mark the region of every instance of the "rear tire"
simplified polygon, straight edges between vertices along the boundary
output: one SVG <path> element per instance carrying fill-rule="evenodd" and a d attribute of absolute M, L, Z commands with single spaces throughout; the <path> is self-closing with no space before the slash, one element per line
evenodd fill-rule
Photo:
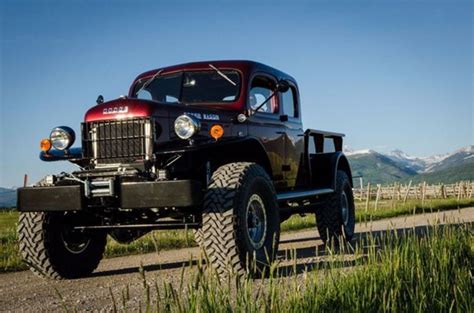
<path fill-rule="evenodd" d="M 316 221 L 320 237 L 326 245 L 332 241 L 336 244 L 338 244 L 341 237 L 347 241 L 351 240 L 354 234 L 355 222 L 355 210 L 352 189 L 348 176 L 344 171 L 338 170 L 336 178 L 336 189 L 334 194 L 330 195 L 323 206 L 316 210 Z"/>
<path fill-rule="evenodd" d="M 89 275 L 95 270 L 102 258 L 105 249 L 106 241 L 106 233 L 99 232 L 87 234 L 72 230 L 72 226 L 78 223 L 85 223 L 91 218 L 81 214 L 57 212 L 34 212 L 30 213 L 20 213 L 18 227 L 19 245 L 20 251 L 24 261 L 34 273 L 41 276 L 55 279 L 70 278 L 77 278 Z"/>
<path fill-rule="evenodd" d="M 253 163 L 239 163 L 224 164 L 214 172 L 205 197 L 204 205 L 202 234 L 204 235 L 203 246 L 209 261 L 221 277 L 229 275 L 233 273 L 239 276 L 247 274 L 260 275 L 263 271 L 275 258 L 278 247 L 280 231 L 280 224 L 278 207 L 275 190 L 269 177 L 262 167 Z"/>

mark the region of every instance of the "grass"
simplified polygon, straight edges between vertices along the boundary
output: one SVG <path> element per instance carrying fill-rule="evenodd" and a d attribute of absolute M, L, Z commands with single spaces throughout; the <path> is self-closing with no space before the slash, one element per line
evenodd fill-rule
<path fill-rule="evenodd" d="M 239 279 L 218 280 L 210 268 L 204 269 L 200 263 L 189 275 L 181 274 L 181 281 L 174 285 L 167 282 L 158 283 L 147 280 L 145 273 L 141 272 L 143 283 L 143 293 L 138 305 L 129 303 L 128 285 L 119 297 L 111 294 L 113 310 L 137 310 L 163 312 L 363 312 L 474 312 L 474 296 L 473 273 L 474 253 L 472 225 L 456 226 L 433 226 L 420 229 L 416 232 L 412 230 L 401 232 L 370 234 L 355 244 L 354 251 L 343 253 L 326 249 L 323 262 L 316 261 L 312 270 L 305 270 L 297 276 L 283 277 L 277 263 L 272 266 L 267 277 L 260 283 L 247 278 Z"/>
<path fill-rule="evenodd" d="M 365 207 L 365 202 L 356 202 L 356 217 L 357 221 L 367 221 L 412 214 L 442 210 L 450 210 L 474 205 L 474 198 L 470 199 L 463 199 L 458 202 L 456 199 L 440 199 L 426 200 L 424 205 L 422 206 L 420 201 L 415 201 L 411 200 L 404 204 L 400 202 L 396 203 L 389 201 L 380 202 L 376 211 L 372 204 L 366 212 Z M 165 231 L 156 231 L 146 235 L 138 240 L 126 245 L 118 243 L 109 238 L 105 254 L 106 257 L 111 257 L 135 254 L 195 246 L 196 245 L 191 231 L 177 230 L 167 230 Z M 18 212 L 14 211 L 8 211 L 6 212 L 0 212 L 0 272 L 6 272 L 26 269 L 26 266 L 22 262 L 18 252 L 16 232 L 16 225 L 18 218 Z M 315 227 L 315 220 L 314 215 L 300 216 L 296 215 L 285 221 L 281 226 L 281 232 L 293 231 Z"/>
<path fill-rule="evenodd" d="M 18 212 L 10 210 L 5 212 L 0 212 L 0 272 L 5 271 L 13 271 L 26 269 L 26 265 L 22 261 L 18 251 L 17 241 L 16 224 L 18 220 Z"/>

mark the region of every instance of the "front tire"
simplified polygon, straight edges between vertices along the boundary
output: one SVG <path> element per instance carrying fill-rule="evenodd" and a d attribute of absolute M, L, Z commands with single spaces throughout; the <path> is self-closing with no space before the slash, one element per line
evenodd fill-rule
<path fill-rule="evenodd" d="M 344 171 L 338 170 L 336 178 L 336 188 L 334 193 L 329 196 L 324 205 L 316 210 L 316 221 L 320 237 L 326 245 L 332 241 L 336 244 L 338 244 L 341 237 L 347 241 L 351 240 L 354 234 L 355 224 L 355 209 L 351 183 L 348 176 Z"/>
<path fill-rule="evenodd" d="M 102 258 L 105 249 L 106 241 L 106 233 L 99 232 L 86 234 L 73 230 L 72 226 L 78 223 L 86 223 L 91 218 L 84 215 L 75 213 L 53 212 L 33 212 L 29 213 L 20 213 L 18 226 L 19 246 L 22 257 L 25 262 L 35 274 L 44 277 L 56 279 L 84 277 L 92 273 L 96 268 Z"/>
<path fill-rule="evenodd" d="M 249 273 L 255 275 L 260 275 L 264 270 L 275 258 L 278 247 L 280 231 L 279 213 L 275 190 L 269 176 L 262 167 L 256 164 L 239 162 L 223 165 L 214 172 L 205 197 L 203 217 L 203 245 L 208 259 L 219 275 L 226 276 L 233 273 L 239 276 Z"/>

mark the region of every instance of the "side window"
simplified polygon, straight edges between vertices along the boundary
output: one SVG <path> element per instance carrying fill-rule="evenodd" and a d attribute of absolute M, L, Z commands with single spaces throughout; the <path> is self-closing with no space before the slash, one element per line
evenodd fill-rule
<path fill-rule="evenodd" d="M 290 87 L 287 92 L 283 93 L 282 94 L 283 109 L 284 113 L 290 117 L 298 117 L 297 110 L 296 94 L 294 88 Z"/>
<path fill-rule="evenodd" d="M 331 153 L 336 152 L 334 141 L 334 139 L 332 138 L 324 138 L 324 143 L 323 152 L 326 153 Z"/>
<path fill-rule="evenodd" d="M 275 89 L 275 82 L 271 79 L 267 77 L 263 76 L 258 76 L 253 79 L 249 93 L 249 100 L 248 98 L 249 105 L 252 109 L 256 109 L 269 97 L 270 97 Z M 270 113 L 274 113 L 278 112 L 277 96 L 276 98 L 275 94 L 271 99 L 266 102 L 257 112 Z"/>

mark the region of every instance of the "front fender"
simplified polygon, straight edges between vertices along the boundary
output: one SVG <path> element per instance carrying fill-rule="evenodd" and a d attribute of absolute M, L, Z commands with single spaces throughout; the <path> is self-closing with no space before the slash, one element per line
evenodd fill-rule
<path fill-rule="evenodd" d="M 78 160 L 82 159 L 82 148 L 78 147 L 74 147 L 67 150 L 62 150 L 52 149 L 46 152 L 42 151 L 39 156 L 41 160 L 46 162 L 59 161 L 70 160 L 68 161 Z"/>

